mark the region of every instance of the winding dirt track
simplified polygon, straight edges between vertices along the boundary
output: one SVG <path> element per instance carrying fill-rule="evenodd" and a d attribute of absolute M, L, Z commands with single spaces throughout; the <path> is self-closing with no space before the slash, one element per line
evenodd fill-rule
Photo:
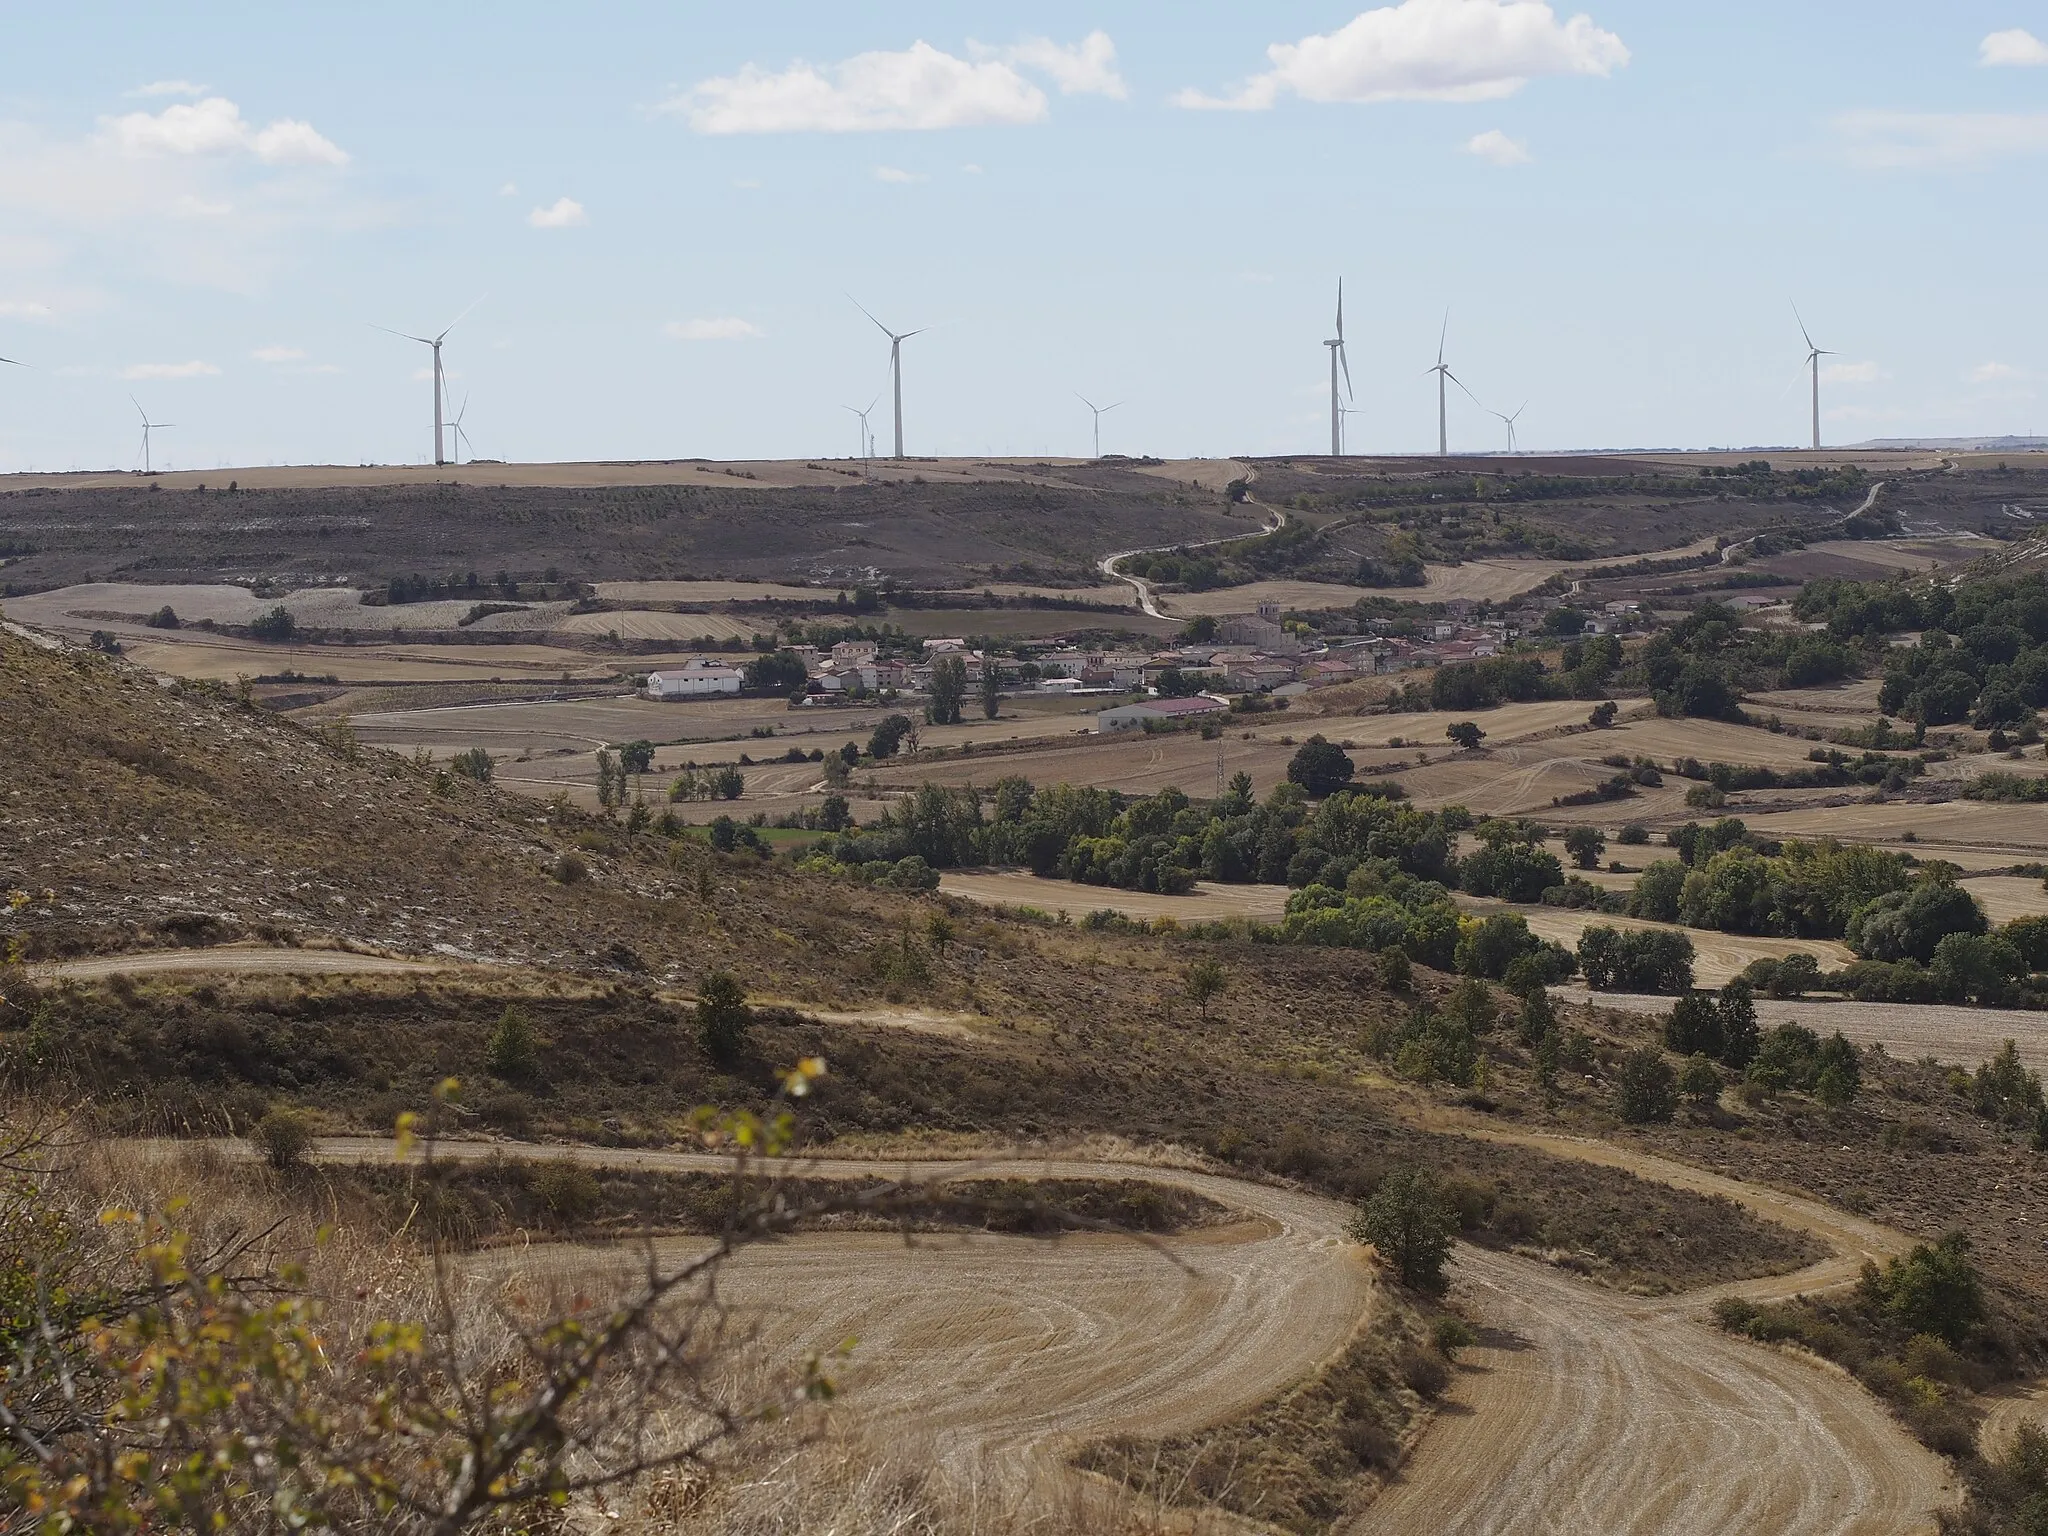
<path fill-rule="evenodd" d="M 212 948 L 136 952 L 38 964 L 28 968 L 36 980 L 94 980 L 113 976 L 171 973 L 262 974 L 390 974 L 445 970 L 472 962 L 405 959 L 339 950 L 221 946 Z"/>
<path fill-rule="evenodd" d="M 1948 1494 L 1940 1461 L 1910 1441 L 1862 1390 L 1829 1367 L 1726 1337 L 1697 1317 L 1718 1294 L 1778 1297 L 1847 1283 L 1865 1258 L 1901 1252 L 1905 1236 L 1826 1206 L 1606 1143 L 1457 1126 L 1468 1133 L 1621 1167 L 1683 1188 L 1730 1195 L 1763 1215 L 1815 1232 L 1837 1251 L 1796 1274 L 1651 1301 L 1607 1293 L 1529 1259 L 1461 1248 L 1456 1287 L 1487 1327 L 1481 1346 L 1467 1354 L 1450 1408 L 1428 1432 L 1406 1472 L 1353 1529 L 1358 1532 L 1683 1533 L 1738 1531 L 1854 1536 L 1928 1530 Z M 1343 1345 L 1371 1305 L 1371 1280 L 1340 1232 L 1348 1210 L 1323 1198 L 1179 1170 L 1117 1163 L 1038 1161 L 914 1165 L 912 1177 L 938 1177 L 970 1167 L 1024 1177 L 1137 1177 L 1186 1188 L 1245 1212 L 1249 1222 L 1148 1247 L 1116 1240 L 940 1239 L 914 1246 L 878 1236 L 810 1236 L 749 1253 L 721 1280 L 721 1294 L 747 1312 L 770 1350 L 793 1356 L 858 1336 L 851 1400 L 868 1423 L 896 1444 L 928 1444 L 952 1467 L 1052 1470 L 1073 1441 L 1109 1433 L 1168 1435 L 1215 1420 L 1307 1375 Z M 586 1274 L 606 1262 L 602 1250 L 551 1247 L 502 1261 L 533 1274 Z M 594 1164 L 684 1169 L 723 1165 L 691 1155 L 576 1148 L 567 1154 Z M 829 1160 L 805 1168 L 822 1175 L 905 1175 L 904 1165 Z M 323 1157 L 388 1156 L 383 1141 L 323 1142 Z M 449 1145 L 455 1156 L 489 1156 L 493 1147 Z"/>

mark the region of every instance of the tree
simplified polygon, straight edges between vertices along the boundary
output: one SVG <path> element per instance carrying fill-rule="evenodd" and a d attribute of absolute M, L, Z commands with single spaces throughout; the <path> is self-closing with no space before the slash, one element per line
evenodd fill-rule
<path fill-rule="evenodd" d="M 473 747 L 451 757 L 450 766 L 455 773 L 481 783 L 491 782 L 494 770 L 493 761 L 488 751 L 481 747 Z"/>
<path fill-rule="evenodd" d="M 1462 750 L 1473 751 L 1478 749 L 1486 734 L 1475 722 L 1464 721 L 1453 723 L 1446 728 L 1446 737 Z"/>
<path fill-rule="evenodd" d="M 1467 930 L 1458 942 L 1455 957 L 1456 968 L 1466 976 L 1498 980 L 1504 978 L 1515 961 L 1536 948 L 1538 942 L 1521 913 L 1492 913 Z"/>
<path fill-rule="evenodd" d="M 835 833 L 845 830 L 852 822 L 849 802 L 843 794 L 828 794 L 819 807 L 818 818 L 820 828 L 825 831 Z"/>
<path fill-rule="evenodd" d="M 2019 1058 L 2015 1041 L 2008 1039 L 1991 1059 L 1980 1066 L 1972 1080 L 1972 1104 L 1977 1113 L 1987 1119 L 2010 1126 L 2023 1126 L 2042 1110 L 2044 1103 L 2043 1088 L 2038 1075 L 2028 1070 Z"/>
<path fill-rule="evenodd" d="M 1596 990 L 1679 994 L 1692 986 L 1694 949 L 1691 940 L 1681 932 L 1666 929 L 1620 930 L 1603 925 L 1586 928 L 1579 940 L 1576 954 L 1589 987 Z"/>
<path fill-rule="evenodd" d="M 747 693 L 768 696 L 782 696 L 804 687 L 809 679 L 803 659 L 793 651 L 784 649 L 751 660 L 742 670 L 742 687 Z"/>
<path fill-rule="evenodd" d="M 1650 840 L 1649 828 L 1640 823 L 1630 823 L 1623 826 L 1618 835 L 1618 842 L 1625 846 L 1639 846 L 1647 844 Z"/>
<path fill-rule="evenodd" d="M 964 660 L 956 655 L 943 655 L 935 662 L 932 669 L 927 713 L 933 725 L 952 725 L 960 723 L 963 703 L 966 691 L 966 674 Z"/>
<path fill-rule="evenodd" d="M 1518 1037 L 1523 1045 L 1532 1048 L 1538 1047 L 1555 1031 L 1557 1023 L 1555 1012 L 1547 991 L 1540 987 L 1525 993 L 1518 1023 Z"/>
<path fill-rule="evenodd" d="M 314 1141 L 312 1121 L 303 1111 L 278 1107 L 269 1110 L 251 1130 L 251 1139 L 262 1152 L 269 1166 L 281 1173 L 294 1170 L 302 1164 Z"/>
<path fill-rule="evenodd" d="M 1212 957 L 1203 957 L 1189 967 L 1183 982 L 1183 992 L 1186 998 L 1197 1006 L 1204 1021 L 1207 1021 L 1209 1004 L 1227 988 L 1227 973 L 1223 965 Z"/>
<path fill-rule="evenodd" d="M 652 770 L 655 749 L 651 742 L 643 739 L 627 743 L 619 749 L 618 758 L 621 769 L 626 774 L 644 774 Z"/>
<path fill-rule="evenodd" d="M 289 641 L 296 636 L 298 627 L 291 614 L 281 603 L 251 621 L 248 627 L 251 636 L 258 640 L 269 642 Z"/>
<path fill-rule="evenodd" d="M 742 770 L 735 765 L 727 764 L 712 772 L 709 778 L 711 797 L 730 801 L 740 799 L 744 793 L 745 779 Z"/>
<path fill-rule="evenodd" d="M 1718 1002 L 1720 1037 L 1719 1060 L 1737 1071 L 1745 1070 L 1760 1050 L 1760 1034 L 1752 988 L 1744 978 L 1738 976 L 1726 984 L 1721 991 Z"/>
<path fill-rule="evenodd" d="M 1298 785 L 1313 798 L 1321 799 L 1350 784 L 1355 776 L 1355 762 L 1342 750 L 1319 734 L 1311 737 L 1293 754 L 1287 769 L 1287 781 Z"/>
<path fill-rule="evenodd" d="M 1666 1021 L 1664 1030 L 1665 1044 L 1675 1053 L 1686 1056 L 1697 1055 L 1719 1059 L 1722 1053 L 1723 1039 L 1721 1011 L 1714 997 L 1703 992 L 1689 992 L 1678 999 Z"/>
<path fill-rule="evenodd" d="M 1459 1227 L 1455 1207 L 1443 1196 L 1433 1174 L 1406 1166 L 1387 1172 L 1348 1230 L 1354 1240 L 1369 1243 L 1408 1287 L 1435 1295 L 1447 1287 L 1443 1271 Z"/>
<path fill-rule="evenodd" d="M 485 1066 L 492 1075 L 511 1082 L 526 1082 L 537 1076 L 540 1069 L 540 1042 L 529 1017 L 519 1008 L 509 1005 L 504 1011 L 487 1044 Z"/>
<path fill-rule="evenodd" d="M 1629 915 L 1653 921 L 1674 922 L 1678 919 L 1682 895 L 1689 871 L 1684 863 L 1675 859 L 1660 859 L 1652 862 L 1639 876 L 1628 898 L 1627 909 Z"/>
<path fill-rule="evenodd" d="M 1002 699 L 1000 675 L 1000 670 L 994 658 L 990 656 L 984 661 L 980 683 L 980 702 L 985 718 L 993 720 L 998 718 Z"/>
<path fill-rule="evenodd" d="M 1567 831 L 1563 840 L 1566 851 L 1580 870 L 1597 869 L 1607 841 L 1598 828 L 1590 826 L 1574 826 Z"/>
<path fill-rule="evenodd" d="M 742 984 L 730 973 L 720 971 L 707 974 L 700 983 L 694 1011 L 701 1045 L 717 1061 L 728 1062 L 736 1056 L 753 1021 Z"/>
<path fill-rule="evenodd" d="M 1624 1121 L 1636 1124 L 1669 1121 L 1675 1111 L 1677 1086 L 1675 1076 L 1661 1051 L 1654 1046 L 1644 1044 L 1624 1056 L 1616 1072 L 1616 1109 Z"/>
<path fill-rule="evenodd" d="M 1857 911 L 1847 924 L 1845 939 L 1859 958 L 1889 961 L 1912 959 L 1923 965 L 1931 964 L 1942 939 L 1953 933 L 1984 934 L 1989 924 L 1975 897 L 1951 880 L 1928 877 L 1908 889 L 1881 894 Z"/>
<path fill-rule="evenodd" d="M 1611 728 L 1618 714 L 1618 706 L 1613 700 L 1604 700 L 1594 706 L 1588 717 L 1588 724 L 1597 729 Z"/>
<path fill-rule="evenodd" d="M 1981 1283 L 1969 1258 L 1970 1241 L 1964 1233 L 1954 1231 L 1934 1245 L 1918 1245 L 1905 1257 L 1892 1259 L 1882 1271 L 1866 1262 L 1858 1289 L 1863 1302 L 1913 1333 L 1933 1335 L 1959 1346 L 1986 1316 Z"/>
<path fill-rule="evenodd" d="M 1692 1054 L 1677 1081 L 1677 1090 L 1697 1107 L 1704 1108 L 1717 1102 L 1723 1086 L 1723 1080 L 1720 1072 L 1705 1054 Z"/>
<path fill-rule="evenodd" d="M 868 755 L 878 761 L 896 754 L 906 734 L 910 731 L 912 724 L 908 716 L 901 714 L 891 714 L 878 723 L 871 735 L 868 747 Z"/>

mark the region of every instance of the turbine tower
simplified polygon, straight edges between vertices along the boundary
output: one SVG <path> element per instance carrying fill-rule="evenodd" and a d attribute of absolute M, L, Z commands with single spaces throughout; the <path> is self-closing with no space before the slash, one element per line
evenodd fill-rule
<path fill-rule="evenodd" d="M 1100 434 L 1100 416 L 1118 408 L 1123 402 L 1117 402 L 1105 407 L 1097 407 L 1085 397 L 1076 392 L 1076 397 L 1089 408 L 1093 415 L 1094 433 L 1094 456 L 1098 461 L 1101 457 Z"/>
<path fill-rule="evenodd" d="M 1488 412 L 1502 421 L 1506 428 L 1507 436 L 1507 452 L 1511 455 L 1517 451 L 1516 442 L 1516 423 L 1520 415 L 1526 411 L 1528 401 L 1511 415 L 1495 411 Z"/>
<path fill-rule="evenodd" d="M 1812 444 L 1813 450 L 1820 450 L 1822 446 L 1821 438 L 1819 392 L 1819 359 L 1824 356 L 1835 355 L 1831 350 L 1818 348 L 1814 343 L 1804 324 L 1794 304 L 1794 311 L 1808 350 L 1807 363 L 1811 372 L 1811 402 Z"/>
<path fill-rule="evenodd" d="M 1362 408 L 1350 407 L 1341 407 L 1340 417 L 1344 418 L 1365 413 Z M 1340 453 L 1348 453 L 1348 422 L 1346 420 L 1340 442 Z"/>
<path fill-rule="evenodd" d="M 459 466 L 462 461 L 463 448 L 468 441 L 463 425 L 469 398 L 466 393 L 462 404 L 453 417 L 449 425 L 454 441 L 454 464 Z"/>
<path fill-rule="evenodd" d="M 440 333 L 432 338 L 399 332 L 380 326 L 372 327 L 393 335 L 428 346 L 432 353 L 432 378 L 434 393 L 434 462 L 438 466 L 448 463 L 444 449 L 445 429 L 445 378 L 442 360 L 442 344 L 455 327 L 482 301 L 480 296 Z"/>
<path fill-rule="evenodd" d="M 145 462 L 144 471 L 146 475 L 152 472 L 151 435 L 152 431 L 171 428 L 176 424 L 151 422 L 146 413 L 131 394 L 131 401 L 135 406 L 142 421 L 143 438 L 142 443 Z"/>
<path fill-rule="evenodd" d="M 1439 353 L 1437 363 L 1426 372 L 1437 374 L 1439 391 L 1439 424 L 1440 430 L 1439 457 L 1448 457 L 1446 381 L 1455 383 L 1478 405 L 1478 399 L 1449 368 L 1444 357 L 1447 338 L 1448 315 L 1447 311 L 1440 337 Z"/>
<path fill-rule="evenodd" d="M 891 341 L 890 365 L 894 400 L 894 458 L 900 461 L 904 456 L 901 362 L 901 343 L 923 332 L 923 328 L 900 334 L 892 332 L 854 299 L 856 305 Z"/>
<path fill-rule="evenodd" d="M 1323 343 L 1330 351 L 1331 456 L 1340 458 L 1343 454 L 1343 407 L 1339 389 L 1339 370 L 1341 365 L 1343 373 L 1344 395 L 1352 394 L 1343 326 L 1342 282 L 1340 277 L 1337 292 L 1335 337 Z"/>

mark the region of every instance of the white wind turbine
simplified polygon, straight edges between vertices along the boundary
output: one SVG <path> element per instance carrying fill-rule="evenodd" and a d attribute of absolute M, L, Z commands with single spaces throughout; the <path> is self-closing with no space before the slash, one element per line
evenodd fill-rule
<path fill-rule="evenodd" d="M 856 455 L 863 460 L 865 472 L 872 455 L 872 437 L 868 427 L 868 418 L 880 398 L 879 393 L 866 409 L 842 405 L 841 408 L 856 416 L 858 424 L 859 443 Z"/>
<path fill-rule="evenodd" d="M 469 398 L 466 393 L 462 405 L 456 412 L 449 424 L 454 441 L 454 454 L 453 461 L 456 466 L 461 465 L 464 448 L 469 442 L 463 424 Z M 473 450 L 471 456 L 473 460 Z"/>
<path fill-rule="evenodd" d="M 1819 359 L 1824 356 L 1835 355 L 1831 350 L 1817 348 L 1804 324 L 1795 304 L 1794 311 L 1808 350 L 1806 361 L 1811 373 L 1812 448 L 1818 450 L 1822 447 L 1820 420 L 1819 387 Z"/>
<path fill-rule="evenodd" d="M 1076 392 L 1076 396 L 1093 414 L 1094 448 L 1094 457 L 1099 460 L 1101 456 L 1100 433 L 1100 420 L 1101 416 L 1120 407 L 1123 402 L 1117 402 L 1107 406 L 1097 407 L 1085 397 Z"/>
<path fill-rule="evenodd" d="M 1507 452 L 1511 455 L 1517 452 L 1516 426 L 1519 416 L 1526 411 L 1528 402 L 1526 401 L 1512 415 L 1490 410 L 1489 413 L 1494 415 L 1504 423 L 1507 435 Z"/>
<path fill-rule="evenodd" d="M 434 461 L 437 466 L 448 463 L 444 448 L 444 430 L 445 378 L 442 360 L 442 345 L 448 335 L 482 300 L 481 295 L 440 333 L 432 338 L 404 333 L 380 326 L 372 326 L 381 331 L 428 346 L 432 353 L 432 378 L 434 393 Z"/>
<path fill-rule="evenodd" d="M 1348 453 L 1348 420 L 1349 416 L 1365 414 L 1365 409 L 1347 406 L 1341 408 L 1340 415 L 1344 420 L 1343 431 L 1340 437 L 1340 456 Z"/>
<path fill-rule="evenodd" d="M 894 400 L 894 459 L 901 460 L 904 456 L 901 362 L 901 345 L 906 340 L 923 333 L 923 328 L 900 334 L 891 331 L 855 300 L 851 300 L 891 341 L 890 365 Z"/>
<path fill-rule="evenodd" d="M 1436 364 L 1425 372 L 1437 374 L 1439 393 L 1439 426 L 1440 430 L 1439 455 L 1448 457 L 1446 381 L 1456 383 L 1474 403 L 1486 409 L 1448 366 L 1445 360 L 1445 344 L 1447 340 L 1448 310 L 1440 337 L 1439 355 Z"/>
<path fill-rule="evenodd" d="M 153 431 L 171 428 L 176 424 L 152 422 L 135 397 L 131 395 L 131 401 L 135 406 L 142 421 L 142 446 L 145 463 L 144 470 L 146 475 L 152 472 L 151 435 Z"/>
<path fill-rule="evenodd" d="M 1341 365 L 1343 373 L 1344 396 L 1352 394 L 1343 326 L 1342 281 L 1340 277 L 1337 290 L 1335 337 L 1324 342 L 1330 353 L 1330 391 L 1332 444 L 1331 453 L 1333 457 L 1343 456 L 1343 406 L 1339 388 L 1339 370 Z"/>

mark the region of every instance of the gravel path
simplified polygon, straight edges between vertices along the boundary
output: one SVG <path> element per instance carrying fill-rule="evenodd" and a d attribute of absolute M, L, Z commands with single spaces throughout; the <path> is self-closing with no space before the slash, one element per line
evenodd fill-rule
<path fill-rule="evenodd" d="M 30 965 L 30 976 L 37 980 L 100 980 L 117 974 L 134 976 L 165 973 L 262 974 L 341 974 L 404 973 L 443 970 L 471 962 L 456 959 L 438 960 L 403 959 L 338 950 L 224 946 L 210 948 L 136 952 Z"/>

